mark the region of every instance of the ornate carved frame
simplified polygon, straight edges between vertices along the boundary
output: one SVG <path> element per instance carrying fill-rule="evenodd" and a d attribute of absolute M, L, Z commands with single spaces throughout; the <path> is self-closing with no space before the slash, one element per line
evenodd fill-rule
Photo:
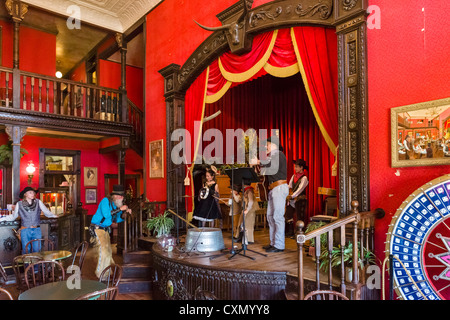
<path fill-rule="evenodd" d="M 367 0 L 276 0 L 247 11 L 242 23 L 234 25 L 244 33 L 244 40 L 251 39 L 254 35 L 276 29 L 302 25 L 316 25 L 335 28 L 338 42 L 339 132 L 339 208 L 342 215 L 346 215 L 351 209 L 351 201 L 355 200 L 359 201 L 361 211 L 369 211 L 369 182 L 367 84 L 366 20 Z M 170 154 L 173 144 L 169 136 L 176 128 L 184 128 L 184 102 L 185 92 L 197 76 L 215 59 L 228 50 L 240 52 L 250 49 L 245 46 L 248 41 L 241 41 L 241 46 L 236 48 L 229 29 L 215 31 L 196 49 L 182 66 L 172 64 L 159 71 L 166 81 L 164 89 L 166 103 L 167 125 L 166 154 Z M 169 208 L 184 208 L 183 188 L 184 166 L 175 166 L 167 156 L 167 191 Z M 244 2 L 239 1 L 216 16 L 225 25 L 242 18 L 244 10 Z"/>

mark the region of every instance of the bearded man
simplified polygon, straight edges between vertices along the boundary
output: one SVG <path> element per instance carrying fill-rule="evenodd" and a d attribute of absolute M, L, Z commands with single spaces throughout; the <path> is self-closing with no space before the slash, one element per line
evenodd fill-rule
<path fill-rule="evenodd" d="M 97 247 L 98 260 L 95 272 L 96 276 L 99 278 L 103 270 L 111 264 L 114 264 L 110 239 L 111 225 L 113 223 L 119 223 L 124 221 L 124 217 L 127 213 L 131 214 L 131 210 L 128 206 L 123 204 L 123 201 L 125 193 L 124 189 L 122 185 L 114 185 L 110 196 L 103 198 L 99 204 L 98 208 L 91 220 L 91 243 L 93 243 L 93 247 Z"/>

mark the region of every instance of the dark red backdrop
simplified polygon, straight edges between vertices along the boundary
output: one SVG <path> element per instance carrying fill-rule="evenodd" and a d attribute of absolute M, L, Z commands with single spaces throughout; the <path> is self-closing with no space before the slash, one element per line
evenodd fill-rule
<path fill-rule="evenodd" d="M 308 188 L 308 209 L 305 221 L 308 221 L 310 216 L 321 213 L 323 199 L 317 193 L 317 187 L 323 187 L 336 188 L 336 177 L 331 177 L 331 167 L 334 162 L 334 157 L 323 138 L 315 119 L 299 73 L 289 78 L 278 78 L 268 75 L 232 88 L 216 103 L 205 105 L 205 116 L 210 115 L 221 109 L 221 115 L 214 119 L 205 123 L 203 127 L 203 132 L 211 128 L 216 128 L 225 133 L 225 129 L 268 129 L 269 135 L 271 129 L 280 129 L 280 137 L 288 162 L 288 180 L 293 173 L 293 160 L 303 158 L 307 163 L 309 167 L 307 174 L 310 180 Z M 207 146 L 211 142 L 203 142 L 203 147 Z M 224 144 L 227 139 L 224 135 Z"/>

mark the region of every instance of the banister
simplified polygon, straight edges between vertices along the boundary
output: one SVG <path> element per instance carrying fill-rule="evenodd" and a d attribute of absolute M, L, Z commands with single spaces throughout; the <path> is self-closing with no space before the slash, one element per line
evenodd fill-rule
<path fill-rule="evenodd" d="M 122 92 L 118 89 L 110 88 L 96 85 L 88 84 L 83 82 L 79 82 L 67 79 L 53 77 L 39 74 L 21 70 L 20 75 L 24 76 L 37 78 L 60 83 L 77 85 L 78 86 L 82 86 L 87 88 L 98 89 L 119 94 Z M 3 70 L 1 69 L 0 69 L 1 72 Z M 9 72 L 13 71 L 11 70 L 12 71 L 7 71 Z"/>
<path fill-rule="evenodd" d="M 333 231 L 340 228 L 341 264 L 341 293 L 345 295 L 346 289 L 346 285 L 344 281 L 344 248 L 346 240 L 345 231 L 347 226 L 351 224 L 352 228 L 352 240 L 353 244 L 352 257 L 352 264 L 353 276 L 351 281 L 354 288 L 360 288 L 359 284 L 358 267 L 359 262 L 358 253 L 363 257 L 364 250 L 363 243 L 366 243 L 365 248 L 369 250 L 369 227 L 373 228 L 374 220 L 383 218 L 385 214 L 384 210 L 380 208 L 371 211 L 363 212 L 358 212 L 358 201 L 352 201 L 352 207 L 351 214 L 305 234 L 303 230 L 305 223 L 299 219 L 296 225 L 297 229 L 296 238 L 298 250 L 298 299 L 302 300 L 304 297 L 304 281 L 303 262 L 304 264 L 303 249 L 304 243 L 309 240 L 315 239 L 316 271 L 316 286 L 318 291 L 320 288 L 320 279 L 319 274 L 321 253 L 321 243 L 320 239 L 323 234 L 327 234 L 327 244 L 325 249 L 328 250 L 329 267 L 328 274 L 328 284 L 331 291 L 332 289 L 331 254 L 333 247 Z M 356 299 L 359 299 L 360 290 L 356 289 Z M 358 242 L 358 229 L 361 230 L 360 238 Z M 360 253 L 358 251 L 358 244 L 361 240 Z M 365 231 L 366 233 L 365 241 L 363 237 Z"/>

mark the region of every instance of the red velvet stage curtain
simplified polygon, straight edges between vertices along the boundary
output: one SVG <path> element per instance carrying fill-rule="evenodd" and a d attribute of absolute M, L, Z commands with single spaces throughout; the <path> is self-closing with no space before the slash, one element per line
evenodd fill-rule
<path fill-rule="evenodd" d="M 280 136 L 282 145 L 285 151 L 288 162 L 288 180 L 293 173 L 293 160 L 303 158 L 307 163 L 309 167 L 307 174 L 310 181 L 307 192 L 309 201 L 305 220 L 307 224 L 309 217 L 322 213 L 322 197 L 317 194 L 318 187 L 336 188 L 336 177 L 331 176 L 331 167 L 334 161 L 334 157 L 327 145 L 317 124 L 313 113 L 299 73 L 293 76 L 284 78 L 278 78 L 268 75 L 232 88 L 218 101 L 212 104 L 205 104 L 205 114 L 212 114 L 220 110 L 222 115 L 210 121 L 204 123 L 203 129 L 216 128 L 223 132 L 227 129 L 241 129 L 246 130 L 250 128 L 257 129 L 280 129 Z M 203 141 L 203 148 L 211 143 Z"/>
<path fill-rule="evenodd" d="M 299 61 L 300 70 L 307 92 L 310 96 L 310 102 L 316 117 L 319 126 L 332 152 L 336 155 L 336 148 L 338 145 L 338 88 L 337 59 L 337 38 L 334 30 L 330 29 L 314 27 L 294 27 L 292 31 L 294 47 Z"/>

